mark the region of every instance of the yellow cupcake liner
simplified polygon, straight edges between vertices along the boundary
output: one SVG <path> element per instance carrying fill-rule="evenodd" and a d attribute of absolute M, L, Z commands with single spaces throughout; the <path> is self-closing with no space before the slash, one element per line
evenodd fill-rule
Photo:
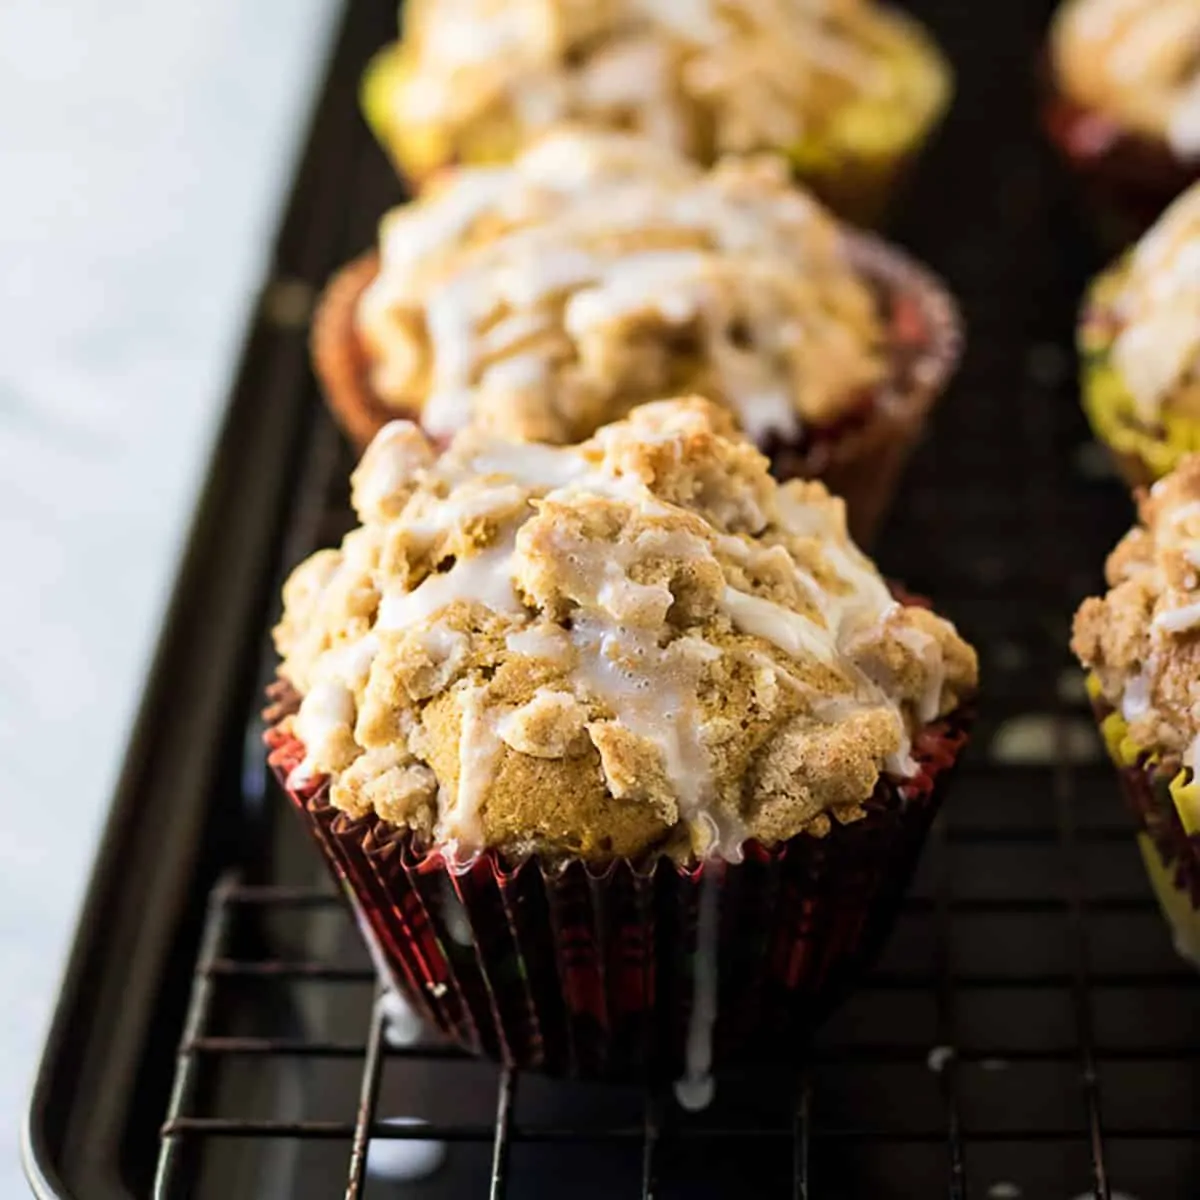
<path fill-rule="evenodd" d="M 1176 952 L 1196 966 L 1200 968 L 1200 911 L 1192 907 L 1189 897 L 1174 881 L 1172 870 L 1165 865 L 1149 834 L 1139 832 L 1137 840 L 1148 876 L 1162 912 L 1172 932 Z"/>
<path fill-rule="evenodd" d="M 1127 722 L 1119 712 L 1111 711 L 1100 722 L 1101 733 L 1111 759 L 1118 768 L 1153 767 L 1160 761 L 1158 754 L 1146 749 L 1130 736 Z M 1168 783 L 1168 790 L 1187 836 L 1194 836 L 1200 832 L 1200 783 L 1194 779 L 1189 768 L 1181 767 Z M 1094 674 L 1089 674 L 1086 681 L 1087 691 L 1093 701 L 1102 700 L 1102 692 L 1099 681 Z"/>
<path fill-rule="evenodd" d="M 812 137 L 781 149 L 797 176 L 837 211 L 865 223 L 879 216 L 897 175 L 944 116 L 953 93 L 953 76 L 949 63 L 918 24 L 898 14 L 891 14 L 892 58 L 898 89 L 908 103 L 857 102 L 844 106 Z M 396 41 L 379 51 L 368 65 L 360 87 L 360 103 L 368 125 L 401 174 L 418 188 L 436 171 L 453 164 L 480 165 L 508 161 L 520 150 L 521 136 L 515 122 L 508 118 L 453 135 L 439 123 L 402 120 L 396 94 L 404 88 L 412 69 L 404 42 Z"/>
<path fill-rule="evenodd" d="M 1111 758 L 1119 768 L 1153 767 L 1159 760 L 1157 755 L 1142 748 L 1128 733 L 1127 725 L 1119 713 L 1108 714 L 1101 724 L 1101 731 Z M 1185 832 L 1190 837 L 1200 833 L 1200 786 L 1188 768 L 1181 768 L 1168 783 L 1168 791 Z"/>
<path fill-rule="evenodd" d="M 399 43 L 391 43 L 375 54 L 368 64 L 359 87 L 359 101 L 364 117 L 373 134 L 399 167 L 407 173 L 410 163 L 429 169 L 446 151 L 432 125 L 419 130 L 407 129 L 399 119 L 392 97 L 403 87 L 406 71 Z"/>
<path fill-rule="evenodd" d="M 866 100 L 845 105 L 813 136 L 786 148 L 785 153 L 798 179 L 808 185 L 837 212 L 865 224 L 876 222 L 899 175 L 944 117 L 954 93 L 954 77 L 949 62 L 916 22 L 893 12 L 894 33 L 892 61 L 900 91 L 910 102 L 898 105 Z"/>
<path fill-rule="evenodd" d="M 1079 329 L 1077 345 L 1082 363 L 1081 389 L 1083 406 L 1095 436 L 1111 450 L 1132 486 L 1146 485 L 1170 473 L 1188 453 L 1200 451 L 1200 420 L 1164 409 L 1157 428 L 1147 427 L 1139 416 L 1134 399 L 1111 361 L 1112 332 L 1088 313 L 1101 314 L 1110 310 L 1127 269 L 1126 259 L 1099 276 L 1089 291 Z"/>
<path fill-rule="evenodd" d="M 1098 679 L 1091 673 L 1087 679 L 1087 691 L 1101 716 L 1100 729 L 1109 754 L 1119 771 L 1142 826 L 1136 837 L 1152 888 L 1181 956 L 1200 966 L 1200 913 L 1187 887 L 1182 885 L 1177 853 L 1188 854 L 1186 838 L 1180 843 L 1168 837 L 1169 850 L 1160 849 L 1151 831 L 1161 838 L 1164 828 L 1160 805 L 1164 790 L 1169 796 L 1187 839 L 1200 834 L 1200 785 L 1189 768 L 1180 768 L 1169 781 L 1155 769 L 1161 764 L 1160 756 L 1140 745 L 1129 733 L 1128 724 L 1118 711 L 1104 712 L 1107 708 Z"/>

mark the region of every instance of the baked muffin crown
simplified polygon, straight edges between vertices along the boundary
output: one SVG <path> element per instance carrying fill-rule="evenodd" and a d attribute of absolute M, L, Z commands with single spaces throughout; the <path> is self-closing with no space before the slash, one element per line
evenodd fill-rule
<path fill-rule="evenodd" d="M 377 437 L 354 475 L 354 499 L 363 523 L 337 550 L 322 551 L 297 568 L 286 586 L 284 616 L 276 631 L 282 675 L 303 698 L 291 725 L 307 753 L 302 773 L 330 777 L 332 803 L 354 816 L 372 813 L 465 856 L 487 847 L 600 860 L 665 851 L 684 857 L 737 856 L 747 837 L 771 843 L 858 817 L 884 771 L 901 778 L 912 772 L 911 740 L 920 728 L 959 706 L 976 684 L 976 657 L 949 624 L 922 608 L 900 604 L 846 534 L 843 506 L 817 483 L 775 483 L 761 454 L 734 432 L 726 413 L 703 400 L 648 404 L 577 448 L 506 442 L 477 427 L 463 432 L 439 459 L 414 425 L 396 421 Z"/>
<path fill-rule="evenodd" d="M 782 161 L 766 157 L 724 162 L 708 171 L 639 138 L 562 128 L 537 142 L 508 167 L 470 168 L 452 173 L 413 204 L 392 212 L 381 225 L 379 274 L 359 301 L 357 327 L 379 398 L 399 411 L 418 412 L 424 428 L 443 437 L 475 418 L 504 436 L 566 444 L 580 441 L 640 403 L 694 390 L 726 404 L 753 438 L 797 438 L 804 423 L 828 424 L 862 407 L 887 374 L 885 337 L 876 298 L 847 260 L 843 236 L 833 217 L 791 183 Z"/>
<path fill-rule="evenodd" d="M 1126 129 L 1169 145 L 1181 158 L 1200 158 L 1200 61 L 1195 50 L 1200 43 L 1200 10 L 1193 0 L 1066 0 L 1055 19 L 1051 41 L 1055 70 L 1063 89 L 1081 104 L 1105 114 Z"/>
<path fill-rule="evenodd" d="M 708 160 L 721 153 L 784 149 L 803 144 L 831 129 L 866 136 L 861 120 L 840 121 L 848 110 L 861 119 L 863 104 L 872 106 L 883 130 L 891 131 L 898 113 L 916 130 L 940 108 L 947 87 L 924 40 L 911 23 L 885 6 L 858 0 L 618 0 L 416 0 L 408 5 L 393 94 L 387 100 L 391 119 L 403 127 L 408 155 L 418 167 L 452 159 L 451 146 L 470 161 L 506 158 L 533 135 L 557 121 L 578 120 L 593 126 L 633 130 L 690 156 Z M 887 139 L 878 129 L 868 142 Z"/>
<path fill-rule="evenodd" d="M 1165 406 L 1200 415 L 1200 397 L 1191 396 L 1197 389 L 1197 368 L 1200 361 L 1200 185 L 1194 186 L 1177 199 L 1102 286 L 1099 305 L 1101 319 L 1112 324 L 1111 362 L 1130 395 L 1140 418 L 1153 423 Z"/>
<path fill-rule="evenodd" d="M 1163 756 L 1186 761 L 1195 771 L 1200 745 L 1200 458 L 1194 454 L 1139 498 L 1139 522 L 1114 549 L 1105 566 L 1109 591 L 1103 597 L 1086 599 L 1076 615 L 1072 648 L 1083 664 L 1090 669 L 1107 703 L 1123 717 L 1134 743 Z"/>

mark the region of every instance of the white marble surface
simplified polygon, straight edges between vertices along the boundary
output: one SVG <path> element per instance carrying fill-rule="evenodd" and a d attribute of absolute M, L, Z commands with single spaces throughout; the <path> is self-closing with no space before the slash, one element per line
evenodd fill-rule
<path fill-rule="evenodd" d="M 248 312 L 305 124 L 314 73 L 319 71 L 337 4 L 328 0 L 0 0 L 0 405 L 0 744 L 6 792 L 0 811 L 0 1045 L 0 1197 L 27 1195 L 18 1164 L 16 1131 L 83 887 Z"/>

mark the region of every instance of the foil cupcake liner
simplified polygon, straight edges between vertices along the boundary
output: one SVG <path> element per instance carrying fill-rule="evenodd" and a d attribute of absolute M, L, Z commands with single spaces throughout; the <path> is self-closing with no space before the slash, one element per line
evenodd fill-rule
<path fill-rule="evenodd" d="M 846 231 L 847 254 L 854 267 L 878 293 L 891 337 L 891 377 L 885 386 L 868 395 L 853 413 L 833 426 L 810 429 L 800 441 L 772 441 L 763 446 L 780 478 L 819 478 L 845 499 L 851 533 L 860 545 L 869 545 L 892 499 L 907 460 L 919 440 L 932 404 L 945 388 L 958 365 L 963 345 L 963 325 L 951 294 L 938 279 L 900 251 L 871 234 Z M 371 388 L 367 357 L 355 331 L 355 313 L 359 299 L 378 271 L 378 255 L 370 251 L 344 267 L 326 287 L 314 316 L 311 344 L 314 367 L 332 412 L 354 444 L 362 451 L 388 420 L 406 416 L 419 421 L 419 413 L 399 411 L 384 405 Z"/>
<path fill-rule="evenodd" d="M 271 766 L 331 867 L 350 893 L 361 928 L 385 977 L 433 1026 L 466 1049 L 523 1069 L 587 1079 L 685 1081 L 702 1090 L 712 1070 L 800 1058 L 815 1027 L 834 1008 L 885 941 L 967 730 L 965 714 L 930 727 L 913 747 L 921 772 L 901 787 L 882 782 L 859 821 L 833 827 L 826 837 L 800 835 L 773 849 L 748 843 L 743 861 L 685 867 L 663 857 L 644 863 L 619 861 L 599 869 L 577 861 L 551 867 L 533 858 L 515 864 L 490 851 L 461 868 L 373 817 L 354 820 L 330 806 L 326 781 L 287 785 L 304 747 L 279 724 L 268 733 Z"/>
<path fill-rule="evenodd" d="M 1116 767 L 1124 799 L 1138 827 L 1139 846 L 1151 882 L 1180 954 L 1200 967 L 1200 834 L 1187 832 L 1171 787 L 1180 776 L 1180 766 L 1163 762 L 1122 735 L 1124 727 L 1115 711 L 1100 696 L 1093 697 L 1093 708 Z"/>

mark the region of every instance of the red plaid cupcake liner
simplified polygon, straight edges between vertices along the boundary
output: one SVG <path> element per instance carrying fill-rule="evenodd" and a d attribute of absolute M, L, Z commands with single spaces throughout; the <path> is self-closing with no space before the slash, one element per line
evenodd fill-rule
<path fill-rule="evenodd" d="M 773 849 L 749 842 L 742 863 L 713 862 L 687 868 L 663 857 L 641 864 L 620 860 L 601 869 L 576 861 L 553 867 L 532 858 L 515 864 L 487 851 L 464 870 L 374 817 L 353 820 L 330 805 L 324 779 L 288 788 L 288 779 L 303 757 L 303 745 L 278 725 L 268 735 L 271 765 L 334 872 L 344 882 L 375 960 L 386 978 L 428 1022 L 466 1049 L 520 1068 L 590 1079 L 666 1081 L 683 1077 L 699 1052 L 716 1069 L 801 1056 L 809 1036 L 874 957 L 888 934 L 952 767 L 966 739 L 967 716 L 959 714 L 926 730 L 913 749 L 920 773 L 900 786 L 882 780 L 861 819 L 817 837 L 802 834 Z"/>

